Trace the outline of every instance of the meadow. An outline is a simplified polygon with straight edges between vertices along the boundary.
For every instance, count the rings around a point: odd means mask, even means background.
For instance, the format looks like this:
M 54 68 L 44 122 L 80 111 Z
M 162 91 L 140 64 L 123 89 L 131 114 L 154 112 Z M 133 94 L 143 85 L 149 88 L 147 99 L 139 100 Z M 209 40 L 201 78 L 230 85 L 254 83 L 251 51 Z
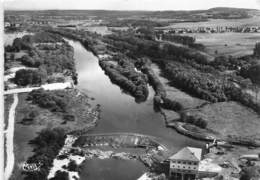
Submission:
M 229 32 L 225 33 L 217 33 L 213 34 L 207 33 L 194 33 L 188 34 L 188 35 L 196 38 L 196 42 L 204 44 L 206 48 L 207 53 L 213 56 L 225 55 L 229 55 L 236 56 L 236 57 L 241 56 L 253 54 L 253 50 L 256 43 L 260 41 L 260 33 L 236 33 Z
M 226 26 L 230 27 L 230 26 L 234 27 L 241 26 L 260 26 L 259 16 L 253 16 L 255 17 L 240 19 L 209 19 L 208 21 L 194 22 L 187 22 L 171 24 L 169 27 L 170 28 L 188 28 L 205 27 L 213 27 L 222 26 Z

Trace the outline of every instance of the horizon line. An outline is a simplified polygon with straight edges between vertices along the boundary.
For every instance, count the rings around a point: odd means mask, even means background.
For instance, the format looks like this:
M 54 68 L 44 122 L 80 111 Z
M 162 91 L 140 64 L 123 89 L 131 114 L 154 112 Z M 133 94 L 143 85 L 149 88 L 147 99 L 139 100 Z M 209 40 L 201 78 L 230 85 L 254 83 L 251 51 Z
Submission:
M 260 11 L 260 9 L 252 8 L 235 7 L 227 6 L 220 6 L 218 7 L 213 7 L 205 9 L 167 9 L 163 10 L 159 9 L 157 10 L 153 9 L 149 10 L 133 9 L 132 10 L 128 9 L 121 9 L 123 10 L 117 9 L 65 9 L 46 9 L 15 9 L 3 8 L 4 11 L 60 11 L 64 10 L 77 11 L 88 11 L 86 10 L 95 11 L 141 11 L 139 12 L 145 11 L 149 12 L 150 11 L 200 11 L 213 9 L 218 8 L 230 8 L 237 9 L 252 10 L 256 10 Z

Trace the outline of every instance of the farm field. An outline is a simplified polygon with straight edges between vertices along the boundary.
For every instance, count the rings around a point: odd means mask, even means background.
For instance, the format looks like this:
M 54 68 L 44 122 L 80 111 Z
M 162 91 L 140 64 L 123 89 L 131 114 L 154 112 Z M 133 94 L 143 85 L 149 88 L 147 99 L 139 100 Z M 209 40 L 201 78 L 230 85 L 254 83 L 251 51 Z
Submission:
M 217 33 L 213 34 L 205 33 L 197 33 L 185 34 L 196 38 L 196 42 L 204 44 L 206 47 L 206 51 L 211 55 L 215 56 L 224 55 L 241 56 L 253 54 L 253 50 L 256 43 L 260 41 L 260 33 L 234 33 L 229 32 L 225 33 Z
M 191 110 L 190 113 L 198 115 L 198 116 L 208 120 L 208 128 L 213 130 L 225 136 L 232 135 L 234 135 L 240 137 L 247 137 L 256 138 L 258 139 L 260 134 L 259 133 L 258 129 L 260 125 L 259 119 L 259 115 L 250 109 L 241 105 L 240 104 L 236 102 L 231 101 L 229 102 L 223 102 L 211 104 L 207 105 L 200 109 L 196 110 Z
M 260 25 L 259 16 L 255 16 L 251 18 L 239 19 L 211 19 L 208 21 L 196 22 L 192 22 L 176 23 L 169 26 L 167 27 L 172 28 L 191 28 L 204 27 L 208 27 L 226 26 L 230 27 L 230 26 L 234 27 L 239 26 L 258 26 Z

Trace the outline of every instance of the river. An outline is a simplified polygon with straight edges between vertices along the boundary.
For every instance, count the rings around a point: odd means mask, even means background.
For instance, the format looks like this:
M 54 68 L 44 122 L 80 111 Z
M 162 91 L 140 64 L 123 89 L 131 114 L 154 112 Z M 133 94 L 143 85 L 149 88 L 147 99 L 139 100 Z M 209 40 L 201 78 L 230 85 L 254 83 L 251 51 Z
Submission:
M 130 132 L 139 133 L 155 136 L 163 142 L 171 147 L 172 151 L 175 152 L 186 146 L 203 147 L 204 143 L 194 140 L 179 134 L 172 129 L 165 127 L 164 120 L 161 114 L 153 110 L 153 100 L 154 92 L 151 86 L 149 86 L 149 95 L 146 102 L 140 103 L 136 103 L 134 98 L 122 91 L 118 86 L 113 84 L 100 67 L 98 63 L 98 59 L 92 53 L 88 51 L 78 42 L 67 40 L 74 49 L 74 57 L 76 61 L 76 67 L 78 74 L 78 78 L 79 82 L 77 88 L 84 92 L 89 96 L 95 98 L 91 102 L 92 105 L 101 104 L 101 118 L 96 128 L 95 128 L 88 133 Z M 94 159 L 85 161 L 81 174 L 81 180 L 100 180 L 104 179 L 109 180 L 115 180 L 119 179 L 130 180 L 136 179 L 142 175 L 147 170 L 145 166 L 138 161 L 130 160 L 105 160 Z M 19 34 L 9 34 L 5 36 L 5 44 L 11 44 L 14 38 L 22 35 Z
M 69 40 L 70 45 L 74 47 L 74 57 L 76 61 L 76 67 L 78 74 L 79 83 L 76 88 L 78 88 L 89 96 L 95 98 L 92 102 L 93 105 L 97 104 L 101 104 L 101 118 L 96 128 L 94 128 L 90 133 L 126 132 L 132 132 L 150 135 L 157 137 L 163 142 L 172 147 L 172 151 L 174 152 L 186 146 L 202 147 L 203 143 L 191 139 L 179 134 L 172 129 L 165 127 L 164 120 L 161 114 L 154 111 L 153 104 L 153 100 L 154 92 L 151 86 L 149 86 L 149 95 L 147 101 L 140 103 L 136 103 L 134 98 L 124 92 L 116 85 L 114 85 L 99 66 L 97 57 L 87 50 L 78 42 Z M 92 160 L 85 163 L 81 179 L 89 179 L 93 180 L 100 179 L 109 179 L 107 180 L 123 179 L 130 180 L 138 178 L 142 174 L 145 169 L 146 168 L 137 162 L 127 161 L 122 162 L 122 160 Z

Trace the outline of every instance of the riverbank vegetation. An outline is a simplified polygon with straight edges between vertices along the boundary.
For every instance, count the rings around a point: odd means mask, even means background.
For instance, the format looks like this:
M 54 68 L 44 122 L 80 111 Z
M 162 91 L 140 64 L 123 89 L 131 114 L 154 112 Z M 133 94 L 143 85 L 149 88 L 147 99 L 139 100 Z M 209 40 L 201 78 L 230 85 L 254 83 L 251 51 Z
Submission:
M 114 57 L 113 60 L 117 62 L 117 65 L 113 64 L 108 61 L 100 61 L 100 65 L 108 75 L 110 77 L 111 81 L 117 84 L 121 87 L 126 90 L 135 97 L 137 102 L 145 101 L 147 99 L 148 95 L 148 89 L 146 76 L 145 76 L 141 73 L 136 71 L 134 64 L 127 58 L 122 56 L 120 57 Z
M 99 114 L 100 110 L 99 107 L 92 107 L 89 103 L 89 98 L 75 89 L 52 91 L 46 91 L 39 89 L 29 93 L 19 94 L 19 103 L 17 108 L 16 125 L 15 124 L 17 132 L 25 131 L 27 132 L 25 136 L 21 137 L 15 136 L 15 144 L 19 150 L 15 153 L 15 157 L 18 157 L 16 165 L 25 162 L 32 163 L 43 160 L 43 161 L 48 167 L 44 165 L 40 172 L 30 173 L 25 173 L 28 179 L 34 179 L 38 177 L 43 179 L 49 172 L 49 164 L 52 165 L 53 160 L 56 156 L 56 149 L 58 150 L 60 146 L 55 145 L 56 139 L 52 148 L 51 138 L 47 137 L 48 142 L 44 143 L 44 139 L 41 135 L 47 134 L 51 131 L 50 135 L 57 136 L 51 132 L 61 128 L 64 134 L 73 133 L 77 134 L 84 133 L 95 126 L 99 118 Z M 27 146 L 29 140 L 43 138 L 43 141 L 40 140 L 41 143 L 36 145 L 37 147 L 35 151 L 31 152 L 31 148 L 35 146 L 34 142 Z M 18 166 L 15 171 L 15 175 L 19 176 L 19 171 L 21 170 Z M 45 128 L 49 128 L 41 133 L 39 132 Z M 21 159 L 19 154 L 24 155 Z M 28 156 L 32 157 L 27 161 Z M 50 147 L 47 148 L 47 143 Z M 25 144 L 27 148 L 24 148 Z M 55 147 L 55 150 L 51 149 Z
M 211 104 L 206 105 L 198 109 L 188 110 L 184 113 L 185 116 L 194 117 L 205 120 L 207 123 L 207 128 L 215 131 L 220 134 L 219 138 L 223 138 L 231 143 L 234 142 L 238 143 L 241 142 L 241 144 L 247 142 L 253 146 L 255 144 L 260 144 L 259 133 L 257 129 L 260 127 L 259 116 L 257 113 L 248 108 L 246 108 L 242 105 L 233 101 L 228 102 L 223 102 Z
M 236 101 L 246 106 L 259 113 L 260 111 L 260 105 L 256 102 L 252 96 L 245 91 L 244 87 L 252 85 L 252 82 L 240 75 L 239 66 L 245 67 L 252 62 L 247 62 L 244 57 L 239 58 L 239 61 L 235 61 L 232 57 L 223 58 L 228 60 L 221 62 L 221 57 L 214 60 L 210 60 L 201 53 L 197 53 L 196 50 L 181 46 L 177 46 L 173 44 L 164 42 L 162 43 L 149 38 L 149 39 L 137 36 L 131 29 L 126 31 L 115 31 L 111 34 L 97 37 L 94 43 L 88 43 L 91 49 L 95 49 L 94 53 L 98 55 L 108 54 L 110 58 L 100 58 L 101 67 L 106 71 L 110 78 L 114 76 L 115 70 L 119 66 L 118 61 L 114 57 L 119 55 L 127 57 L 127 61 L 132 63 L 138 69 L 147 76 L 148 82 L 152 85 L 155 90 L 156 94 L 154 98 L 158 105 L 162 108 L 174 110 L 180 114 L 180 121 L 198 126 L 200 128 L 206 128 L 211 127 L 211 117 L 203 117 L 192 114 L 185 116 L 185 111 L 190 109 L 185 109 L 182 104 L 173 97 L 168 97 L 164 86 L 154 74 L 149 64 L 154 63 L 158 64 L 162 71 L 162 75 L 170 81 L 168 85 L 173 86 L 186 93 L 205 101 L 196 107 L 192 107 L 199 111 L 206 105 L 210 106 L 220 102 Z M 71 37 L 84 38 L 83 32 L 76 36 L 77 32 L 71 30 Z M 234 73 L 226 73 L 226 71 L 231 69 L 237 71 Z M 89 33 L 85 40 L 93 38 Z M 132 89 L 128 86 L 123 87 L 127 90 Z M 191 44 L 195 40 L 188 38 Z M 186 41 L 183 39 L 178 39 L 178 41 Z M 122 82 L 128 80 L 122 78 Z M 147 58 L 150 62 L 143 58 Z M 224 67 L 227 63 L 228 67 Z M 55 30 L 59 32 L 61 30 Z
M 38 71 L 34 70 L 26 69 L 22 69 L 18 71 L 17 71 L 15 75 L 14 80 L 15 83 L 20 86 L 35 85 L 40 85 L 45 83 L 47 79 L 47 72 L 42 69 Z
M 67 112 L 69 103 L 69 97 L 65 91 L 45 91 L 42 89 L 38 89 L 40 90 L 34 90 L 28 94 L 27 100 L 32 101 L 33 104 L 36 104 L 43 108 L 46 108 L 53 112 Z
M 89 98 L 82 94 L 77 90 L 64 90 L 50 91 L 46 91 L 42 89 L 37 89 L 39 90 L 34 90 L 28 94 L 27 98 L 27 102 L 39 112 L 39 116 L 36 117 L 32 123 L 33 125 L 42 124 L 47 124 L 51 122 L 52 126 L 62 127 L 68 132 L 76 131 L 78 130 L 87 129 L 95 125 L 99 117 L 99 107 L 91 108 L 89 102 Z M 57 120 L 50 120 L 54 118 Z
M 201 54 L 193 52 L 186 48 L 174 46 L 173 44 L 164 44 L 160 45 L 158 42 L 146 40 L 135 37 L 130 33 L 122 32 L 117 34 L 107 35 L 105 40 L 109 45 L 110 48 L 116 52 L 122 52 L 131 57 L 136 58 L 146 56 L 150 58 L 154 62 L 159 64 L 167 78 L 171 81 L 173 85 L 193 95 L 211 102 L 221 102 L 229 100 L 233 100 L 238 101 L 245 105 L 250 107 L 259 113 L 260 109 L 260 105 L 254 102 L 252 97 L 244 92 L 241 88 L 236 86 L 233 82 L 238 77 L 234 75 L 225 76 L 220 73 L 222 72 L 214 70 L 214 64 Z M 112 43 L 113 48 L 110 47 Z
M 100 110 L 99 107 L 92 107 L 89 103 L 90 99 L 86 95 L 82 94 L 76 89 L 66 89 L 68 90 L 51 91 L 47 91 L 39 90 L 32 92 L 34 98 L 40 98 L 36 100 L 28 99 L 29 93 L 25 93 L 19 94 L 19 102 L 16 111 L 15 128 L 15 132 L 14 141 L 16 149 L 15 150 L 15 157 L 16 165 L 14 171 L 14 177 L 20 177 L 21 167 L 17 165 L 24 163 L 29 157 L 34 155 L 36 153 L 33 151 L 34 144 L 28 144 L 29 141 L 37 137 L 40 131 L 45 128 L 62 128 L 65 133 L 74 133 L 78 134 L 80 133 L 84 133 L 89 130 L 95 126 L 99 118 L 99 114 Z M 48 107 L 43 107 L 37 104 L 39 103 L 43 103 L 43 98 L 53 110 Z M 44 169 L 40 176 L 43 174 L 47 174 L 49 172 Z M 47 155 L 49 159 L 48 162 L 54 160 Z M 38 158 L 44 158 L 46 156 L 42 155 Z M 63 99 L 67 100 L 66 101 L 64 106 L 64 102 Z M 62 109 L 63 106 L 64 107 L 65 113 Z M 35 177 L 33 174 L 29 177 Z M 35 100 L 35 103 L 31 102 Z
M 58 155 L 59 151 L 63 146 L 65 141 L 66 135 L 64 130 L 59 128 L 54 128 L 56 129 L 45 129 L 41 131 L 37 137 L 30 142 L 34 147 L 34 155 L 27 160 L 27 163 L 30 163 L 41 164 L 40 169 L 39 171 L 28 172 L 24 172 L 25 176 L 24 180 L 31 180 L 35 179 L 42 180 L 46 180 L 48 175 L 49 170 L 52 165 L 53 161 L 54 158 Z
M 88 31 L 80 30 L 74 30 L 59 28 L 57 29 L 51 28 L 47 30 L 49 32 L 63 36 L 67 38 L 75 40 L 80 42 L 85 48 L 89 50 L 95 55 L 97 55 L 97 51 L 101 51 L 104 50 L 104 46 L 100 40 L 102 37 L 100 34 L 94 33 Z
M 39 71 L 27 70 L 21 70 L 16 73 L 15 81 L 14 82 L 21 86 L 32 85 L 39 85 L 43 84 L 50 78 L 56 74 L 63 74 L 64 78 L 68 79 L 71 78 L 77 85 L 77 77 L 73 55 L 74 54 L 73 49 L 68 43 L 64 41 L 62 37 L 59 35 L 47 32 L 40 32 L 33 35 L 26 35 L 21 38 L 16 38 L 11 46 L 4 47 L 6 54 L 14 54 L 22 51 L 26 53 L 20 58 L 11 58 L 8 62 L 9 64 L 18 62 L 22 65 L 32 68 L 38 68 Z

